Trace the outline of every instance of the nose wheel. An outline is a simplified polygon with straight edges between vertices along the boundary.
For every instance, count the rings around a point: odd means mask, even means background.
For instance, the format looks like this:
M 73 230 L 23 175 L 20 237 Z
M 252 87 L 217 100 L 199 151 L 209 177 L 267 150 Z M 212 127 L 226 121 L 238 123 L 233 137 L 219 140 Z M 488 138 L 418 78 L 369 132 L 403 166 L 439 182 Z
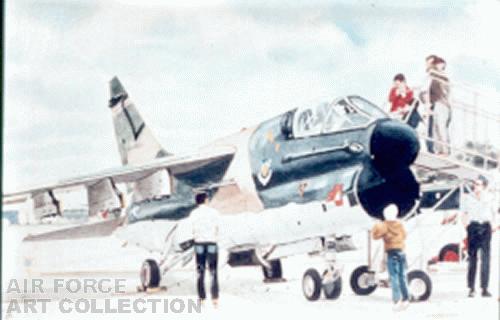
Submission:
M 356 268 L 351 275 L 350 282 L 351 287 L 354 293 L 358 295 L 369 295 L 375 291 L 378 286 L 382 287 L 382 280 L 376 280 L 375 272 L 370 270 L 367 266 L 361 266 Z M 423 270 L 412 270 L 407 275 L 407 281 L 409 293 L 411 301 L 425 301 L 430 297 L 432 290 L 432 283 L 430 277 Z
M 408 287 L 411 300 L 414 301 L 426 301 L 430 297 L 432 290 L 432 283 L 430 278 L 424 271 L 418 270 L 413 270 L 407 274 Z
M 377 287 L 375 280 L 375 272 L 370 270 L 369 267 L 364 265 L 357 268 L 352 272 L 350 280 L 350 284 L 351 288 L 355 294 L 360 295 L 369 295 L 374 292 Z

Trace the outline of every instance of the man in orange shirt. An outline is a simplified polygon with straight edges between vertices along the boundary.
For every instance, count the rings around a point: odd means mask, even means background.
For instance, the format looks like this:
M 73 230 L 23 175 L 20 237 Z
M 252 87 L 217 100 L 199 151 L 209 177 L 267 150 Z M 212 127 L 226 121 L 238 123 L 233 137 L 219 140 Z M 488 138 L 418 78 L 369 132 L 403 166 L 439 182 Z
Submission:
M 391 107 L 390 112 L 398 114 L 401 119 L 405 117 L 408 112 L 408 106 L 412 103 L 413 99 L 413 91 L 407 86 L 405 76 L 400 73 L 395 76 L 393 80 L 394 82 L 389 94 L 389 102 L 391 103 Z
M 384 243 L 384 248 L 387 254 L 387 266 L 390 277 L 392 292 L 392 297 L 394 304 L 394 310 L 398 311 L 406 308 L 409 304 L 409 295 L 406 280 L 406 275 L 407 263 L 404 251 L 405 246 L 406 232 L 403 225 L 397 218 L 399 210 L 396 205 L 390 204 L 383 211 L 384 217 L 384 221 L 377 223 L 372 230 L 372 236 L 374 240 L 383 239 Z

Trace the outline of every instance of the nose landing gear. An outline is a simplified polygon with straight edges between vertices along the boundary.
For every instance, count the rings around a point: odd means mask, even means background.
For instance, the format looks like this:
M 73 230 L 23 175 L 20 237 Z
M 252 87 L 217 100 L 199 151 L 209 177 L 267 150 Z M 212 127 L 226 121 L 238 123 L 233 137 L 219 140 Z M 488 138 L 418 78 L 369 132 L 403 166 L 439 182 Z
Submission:
M 387 279 L 377 278 L 375 271 L 370 270 L 368 266 L 360 266 L 353 271 L 351 275 L 350 282 L 351 287 L 354 293 L 358 295 L 369 295 L 374 292 L 377 286 L 384 287 L 384 284 L 389 282 Z M 425 301 L 430 297 L 432 290 L 432 283 L 430 277 L 424 271 L 418 270 L 412 270 L 407 275 L 407 281 L 411 301 Z
M 368 266 L 361 266 L 356 268 L 351 275 L 350 282 L 351 287 L 354 293 L 358 295 L 369 295 L 374 292 L 377 287 L 377 284 L 375 278 L 375 272 L 370 270 Z

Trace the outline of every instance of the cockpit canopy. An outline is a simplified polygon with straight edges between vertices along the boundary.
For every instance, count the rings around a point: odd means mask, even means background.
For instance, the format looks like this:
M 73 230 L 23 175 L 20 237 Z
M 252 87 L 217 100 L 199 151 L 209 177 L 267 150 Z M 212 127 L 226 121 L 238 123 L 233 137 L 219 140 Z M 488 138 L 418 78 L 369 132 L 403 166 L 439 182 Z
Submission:
M 324 103 L 312 108 L 299 108 L 296 112 L 293 118 L 293 137 L 298 138 L 325 134 L 357 128 L 365 127 L 377 119 L 388 117 L 384 112 L 375 105 L 367 100 L 358 96 L 348 96 L 336 100 L 331 103 Z

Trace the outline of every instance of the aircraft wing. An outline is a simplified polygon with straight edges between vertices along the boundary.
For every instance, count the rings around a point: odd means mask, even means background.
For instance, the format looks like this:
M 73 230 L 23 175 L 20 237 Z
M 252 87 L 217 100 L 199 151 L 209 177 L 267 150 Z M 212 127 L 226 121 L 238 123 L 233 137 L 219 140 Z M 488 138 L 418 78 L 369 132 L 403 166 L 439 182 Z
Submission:
M 69 189 L 82 186 L 87 187 L 94 185 L 106 179 L 112 179 L 114 183 L 124 183 L 137 181 L 163 169 L 169 169 L 173 175 L 187 172 L 206 165 L 222 158 L 232 156 L 235 151 L 233 147 L 218 147 L 218 148 L 187 155 L 170 156 L 162 158 L 140 165 L 126 166 L 71 178 L 52 183 L 45 184 L 15 192 L 3 194 L 3 203 L 11 203 L 16 199 L 23 199 L 23 196 L 33 196 L 42 193 L 60 189 Z

